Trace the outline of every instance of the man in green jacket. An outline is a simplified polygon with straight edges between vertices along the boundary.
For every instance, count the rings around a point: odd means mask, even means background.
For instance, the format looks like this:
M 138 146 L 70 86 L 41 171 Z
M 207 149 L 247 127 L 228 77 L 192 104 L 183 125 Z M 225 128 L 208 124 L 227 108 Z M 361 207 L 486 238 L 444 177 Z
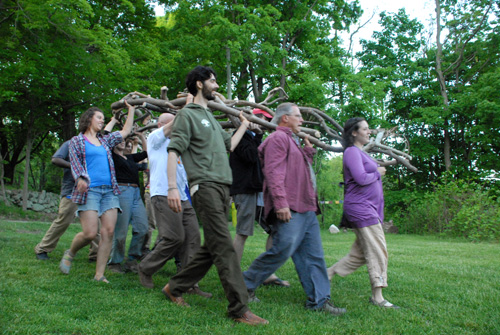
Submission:
M 225 132 L 207 107 L 209 101 L 215 99 L 214 93 L 218 88 L 215 71 L 208 67 L 198 66 L 187 75 L 186 84 L 189 91 L 194 97 L 193 103 L 188 104 L 179 112 L 174 120 L 168 152 L 167 174 L 168 178 L 168 206 L 175 212 L 180 212 L 182 209 L 176 181 L 176 162 L 181 155 L 187 173 L 194 208 L 203 226 L 204 236 L 204 244 L 193 257 L 187 266 L 174 276 L 162 290 L 166 297 L 181 306 L 189 306 L 181 295 L 204 277 L 214 263 L 216 267 L 229 304 L 228 309 L 229 317 L 238 322 L 254 325 L 265 324 L 269 322 L 253 314 L 248 307 L 248 294 L 242 275 L 239 261 L 233 246 L 227 222 L 227 215 L 229 208 L 229 189 L 232 182 L 232 175 L 227 154 L 227 150 L 234 151 L 250 122 L 240 114 L 241 125 L 233 136 Z

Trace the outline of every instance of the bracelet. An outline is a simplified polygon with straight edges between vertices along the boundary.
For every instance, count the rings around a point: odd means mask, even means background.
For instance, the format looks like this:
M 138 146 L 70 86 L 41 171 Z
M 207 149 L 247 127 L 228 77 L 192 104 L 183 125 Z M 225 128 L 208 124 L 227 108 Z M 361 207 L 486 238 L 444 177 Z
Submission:
M 179 189 L 176 187 L 171 187 L 173 188 L 168 188 L 168 191 L 175 189 Z

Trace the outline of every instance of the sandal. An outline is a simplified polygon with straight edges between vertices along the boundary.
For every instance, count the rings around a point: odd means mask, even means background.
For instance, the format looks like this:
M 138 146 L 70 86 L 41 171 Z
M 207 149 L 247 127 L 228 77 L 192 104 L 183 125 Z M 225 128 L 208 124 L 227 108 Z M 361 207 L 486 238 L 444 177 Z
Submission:
M 105 284 L 109 284 L 109 282 L 105 276 L 104 275 L 102 276 L 98 279 L 97 280 L 95 276 L 93 279 L 93 281 L 102 282 L 107 283 Z
M 279 278 L 277 278 L 272 280 L 271 280 L 263 283 L 263 285 L 277 286 L 282 287 L 290 287 L 290 284 L 287 282 L 286 282 Z
M 400 307 L 391 303 L 386 300 L 384 300 L 380 302 L 376 302 L 374 299 L 370 298 L 369 301 L 369 303 L 379 307 L 386 308 L 400 309 Z
M 65 274 L 69 274 L 74 256 L 69 255 L 71 254 L 70 250 L 66 250 L 63 255 L 62 259 L 61 259 L 59 267 L 62 273 Z M 66 265 L 65 261 L 69 263 L 69 265 Z

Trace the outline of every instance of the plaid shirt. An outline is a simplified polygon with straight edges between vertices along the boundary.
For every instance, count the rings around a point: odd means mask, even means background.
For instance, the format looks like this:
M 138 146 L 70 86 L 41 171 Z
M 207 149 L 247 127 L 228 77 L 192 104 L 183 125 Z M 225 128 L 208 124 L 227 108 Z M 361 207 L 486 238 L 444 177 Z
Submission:
M 77 204 L 86 204 L 86 201 L 89 187 L 84 193 L 77 192 L 77 179 L 81 177 L 87 181 L 88 185 L 90 185 L 91 181 L 87 171 L 85 145 L 85 136 L 81 133 L 78 135 L 73 137 L 70 141 L 69 155 L 70 157 L 71 171 L 75 181 L 75 185 L 72 194 L 72 201 Z M 119 196 L 120 192 L 116 178 L 116 174 L 111 152 L 114 146 L 123 141 L 120 131 L 116 131 L 106 135 L 97 134 L 97 136 L 106 151 L 111 173 L 111 182 L 114 194 Z

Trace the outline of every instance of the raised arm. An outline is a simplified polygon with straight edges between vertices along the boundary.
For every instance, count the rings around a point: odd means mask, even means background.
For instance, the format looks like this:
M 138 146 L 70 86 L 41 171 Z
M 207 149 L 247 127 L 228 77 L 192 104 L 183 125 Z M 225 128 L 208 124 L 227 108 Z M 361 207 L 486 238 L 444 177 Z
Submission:
M 104 131 L 112 132 L 113 129 L 117 122 L 117 119 L 113 116 L 107 125 L 105 126 Z
M 123 139 L 124 139 L 129 135 L 131 131 L 133 126 L 134 120 L 135 107 L 130 105 L 125 99 L 125 104 L 128 108 L 128 113 L 127 118 L 122 130 L 120 130 L 120 134 L 121 134 Z
M 143 133 L 141 132 L 135 132 L 135 133 L 138 137 L 141 142 L 142 150 L 143 151 L 147 151 L 147 141 Z
M 239 119 L 240 117 L 241 124 L 236 133 L 232 136 L 231 141 L 231 146 L 230 151 L 233 152 L 235 148 L 236 148 L 244 134 L 248 127 L 249 123 L 249 121 L 243 116 L 243 112 L 240 112 Z

